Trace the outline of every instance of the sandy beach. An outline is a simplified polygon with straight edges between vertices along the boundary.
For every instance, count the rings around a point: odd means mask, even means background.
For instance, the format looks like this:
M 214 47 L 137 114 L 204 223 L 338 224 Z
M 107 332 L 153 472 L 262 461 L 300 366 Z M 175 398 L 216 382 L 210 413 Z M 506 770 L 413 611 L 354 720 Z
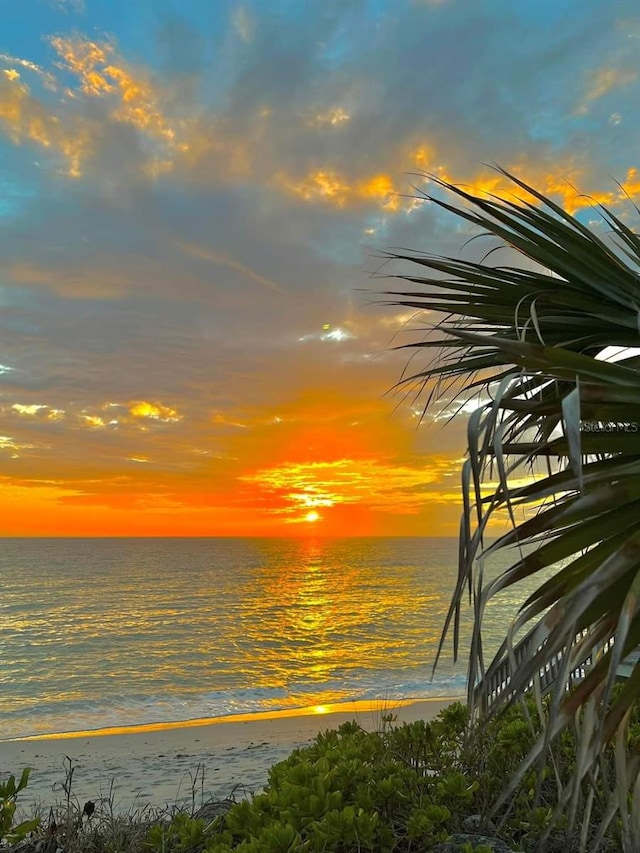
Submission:
M 357 702 L 314 707 L 301 710 L 192 721 L 186 723 L 86 732 L 36 738 L 0 741 L 0 778 L 20 773 L 23 767 L 32 767 L 29 785 L 19 798 L 24 810 L 36 804 L 46 807 L 65 798 L 63 785 L 69 760 L 73 768 L 72 793 L 78 802 L 111 798 L 116 810 L 122 812 L 136 806 L 161 807 L 168 803 L 199 804 L 204 800 L 229 796 L 236 788 L 236 796 L 258 791 L 265 785 L 269 768 L 289 755 L 292 750 L 311 741 L 318 733 L 354 719 L 367 729 L 377 728 L 383 713 L 394 713 L 399 721 L 430 720 L 456 698 L 412 701 L 392 706 L 386 703 Z

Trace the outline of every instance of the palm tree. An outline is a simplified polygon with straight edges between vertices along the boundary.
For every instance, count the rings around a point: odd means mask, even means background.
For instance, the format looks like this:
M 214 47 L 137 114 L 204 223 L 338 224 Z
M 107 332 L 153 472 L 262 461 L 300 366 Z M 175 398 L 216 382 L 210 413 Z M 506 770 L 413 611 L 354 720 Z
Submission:
M 568 811 L 573 822 L 585 782 L 597 775 L 606 744 L 616 740 L 617 799 L 612 797 L 601 832 L 620 805 L 626 849 L 640 850 L 640 827 L 630 819 L 626 805 L 629 790 L 640 814 L 640 752 L 627 750 L 625 735 L 632 709 L 640 696 L 640 664 L 636 665 L 620 693 L 611 694 L 620 662 L 640 644 L 640 357 L 629 348 L 640 346 L 640 237 L 604 206 L 598 212 L 611 233 L 602 236 L 515 176 L 502 171 L 514 190 L 513 197 L 477 194 L 434 177 L 434 191 L 420 196 L 499 240 L 499 245 L 522 257 L 521 265 L 497 265 L 494 248 L 480 262 L 401 250 L 385 253 L 387 258 L 410 263 L 409 271 L 394 275 L 403 289 L 386 291 L 388 303 L 439 315 L 424 337 L 405 346 L 436 354 L 425 367 L 404 374 L 399 385 L 427 393 L 425 412 L 443 399 L 485 398 L 468 422 L 468 454 L 462 470 L 463 498 L 458 579 L 443 634 L 453 631 L 454 656 L 458 654 L 460 608 L 468 590 L 474 605 L 474 627 L 469 659 L 469 702 L 477 717 L 486 718 L 532 689 L 538 696 L 553 681 L 553 696 L 544 733 L 501 799 L 505 801 L 531 766 L 580 712 L 580 742 L 573 782 L 560 793 L 557 814 Z M 542 577 L 535 592 L 525 600 L 492 661 L 484 662 L 482 635 L 486 607 L 492 597 L 526 578 Z M 510 567 L 490 581 L 485 580 L 484 560 L 506 549 L 513 550 Z M 501 513 L 511 521 L 507 533 L 487 545 L 487 525 Z M 622 348 L 618 361 L 607 359 L 607 347 Z

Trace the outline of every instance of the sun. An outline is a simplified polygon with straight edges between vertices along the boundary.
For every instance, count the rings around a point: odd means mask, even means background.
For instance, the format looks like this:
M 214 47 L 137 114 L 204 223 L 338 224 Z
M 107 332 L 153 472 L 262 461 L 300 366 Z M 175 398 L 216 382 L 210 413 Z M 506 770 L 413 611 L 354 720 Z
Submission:
M 312 523 L 317 521 L 321 518 L 318 512 L 314 510 L 310 510 L 304 517 L 304 521 Z

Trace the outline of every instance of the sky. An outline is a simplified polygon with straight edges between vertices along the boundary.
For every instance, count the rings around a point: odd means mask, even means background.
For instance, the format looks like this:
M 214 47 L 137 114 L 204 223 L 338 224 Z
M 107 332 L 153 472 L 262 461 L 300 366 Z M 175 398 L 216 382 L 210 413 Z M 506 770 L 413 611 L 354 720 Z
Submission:
M 0 536 L 141 536 L 457 535 L 460 512 L 459 472 L 465 445 L 465 418 L 448 419 L 453 403 L 445 399 L 422 419 L 422 400 L 393 391 L 410 354 L 396 346 L 422 337 L 425 320 L 387 305 L 377 293 L 394 283 L 381 277 L 381 253 L 393 246 L 458 256 L 470 234 L 461 222 L 414 197 L 427 186 L 424 174 L 499 192 L 502 183 L 486 164 L 500 163 L 591 222 L 588 196 L 622 210 L 621 181 L 632 198 L 640 193 L 640 16 L 636 0 L 537 0 L 294 0 L 0 0 Z

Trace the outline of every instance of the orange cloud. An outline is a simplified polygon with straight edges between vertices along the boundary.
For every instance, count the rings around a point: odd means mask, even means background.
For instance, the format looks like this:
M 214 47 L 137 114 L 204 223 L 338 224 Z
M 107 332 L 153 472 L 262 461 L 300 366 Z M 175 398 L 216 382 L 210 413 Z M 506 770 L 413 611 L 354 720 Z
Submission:
M 4 409 L 4 411 L 14 414 L 24 418 L 33 418 L 37 420 L 56 421 L 64 419 L 66 412 L 62 409 L 51 407 L 45 404 L 35 403 L 24 404 L 20 403 L 14 403 L 9 407 Z
M 636 168 L 630 168 L 627 172 L 623 185 L 624 191 L 632 197 L 640 195 L 640 171 Z
M 64 120 L 32 96 L 29 86 L 21 82 L 19 77 L 5 74 L 0 80 L 0 123 L 14 143 L 20 144 L 26 141 L 37 144 L 58 154 L 66 161 L 66 171 L 69 177 L 80 177 L 82 162 L 90 145 L 90 131 L 87 123 L 71 118 Z
M 82 414 L 80 417 L 82 422 L 91 428 L 97 429 L 101 428 L 105 428 L 107 425 L 103 418 L 99 416 L 87 414 Z
M 590 189 L 589 165 L 571 156 L 562 161 L 551 164 L 534 160 L 527 156 L 513 156 L 509 161 L 501 164 L 506 170 L 546 195 L 555 198 L 570 213 L 599 204 L 612 205 L 624 199 L 624 194 L 616 191 L 604 192 Z M 476 193 L 521 200 L 531 203 L 538 203 L 536 198 L 516 186 L 500 173 L 485 167 L 465 175 L 461 173 L 452 174 L 447 166 L 441 165 L 425 171 L 444 181 L 472 189 Z M 416 165 L 425 161 L 422 150 L 418 148 L 414 155 Z M 403 205 L 403 210 L 411 209 L 411 205 Z
M 85 410 L 55 425 L 55 444 L 34 446 L 17 434 L 0 437 L 0 452 L 20 466 L 12 477 L 6 477 L 0 495 L 0 515 L 5 536 L 21 534 L 28 514 L 31 535 L 65 535 L 81 529 L 85 535 L 268 535 L 304 534 L 313 528 L 314 535 L 417 535 L 455 530 L 459 514 L 457 479 L 460 453 L 417 453 L 418 434 L 411 419 L 389 416 L 389 403 L 316 387 L 284 405 L 216 416 L 198 425 L 165 404 L 147 400 L 105 404 L 100 408 Z M 27 424 L 39 417 L 46 424 L 51 408 L 27 402 L 14 409 L 16 420 Z M 126 431 L 126 426 L 171 422 L 172 430 Z M 224 429 L 230 424 L 243 429 Z
M 576 109 L 578 115 L 585 115 L 593 102 L 603 97 L 613 90 L 629 85 L 638 79 L 638 73 L 630 69 L 619 68 L 608 66 L 595 69 L 589 73 L 587 89 L 580 103 Z
M 308 202 L 320 201 L 340 208 L 360 206 L 372 203 L 389 214 L 410 213 L 418 204 L 407 186 L 402 184 L 400 173 L 395 180 L 390 173 L 382 171 L 366 177 L 352 178 L 327 166 L 310 172 L 298 181 L 281 171 L 273 178 L 273 185 L 280 190 L 296 196 Z M 570 157 L 563 163 L 555 161 L 550 165 L 523 155 L 501 164 L 506 169 L 546 194 L 555 197 L 571 213 L 594 204 L 614 204 L 623 197 L 621 193 L 591 191 L 588 164 L 580 164 Z M 485 167 L 472 171 L 466 175 L 458 170 L 454 175 L 444 159 L 439 160 L 435 147 L 423 141 L 417 145 L 405 146 L 404 156 L 397 155 L 395 162 L 412 164 L 426 176 L 432 174 L 445 181 L 468 186 L 477 192 L 512 198 L 517 197 L 530 202 L 537 202 L 535 198 L 514 187 L 504 176 Z M 421 176 L 411 175 L 412 183 L 420 182 Z
M 66 38 L 58 36 L 51 39 L 51 43 L 62 60 L 65 67 L 79 78 L 81 92 L 94 97 L 113 96 L 116 104 L 113 115 L 116 120 L 131 124 L 147 134 L 172 143 L 175 138 L 175 131 L 159 106 L 161 95 L 144 71 L 130 69 L 121 58 L 117 57 L 114 45 L 108 42 L 97 43 L 81 38 Z
M 118 122 L 134 127 L 142 139 L 143 174 L 152 180 L 171 171 L 178 181 L 206 180 L 224 183 L 241 178 L 263 183 L 281 193 L 297 197 L 307 202 L 332 205 L 341 208 L 374 206 L 389 214 L 408 213 L 416 206 L 412 198 L 402 198 L 409 182 L 401 172 L 412 167 L 491 192 L 513 192 L 501 178 L 484 169 L 454 167 L 444 131 L 439 131 L 439 141 L 417 138 L 414 131 L 380 154 L 380 164 L 367 175 L 338 166 L 328 154 L 326 162 L 306 169 L 304 149 L 300 152 L 300 166 L 281 165 L 273 133 L 280 132 L 287 115 L 279 108 L 280 121 L 274 125 L 269 107 L 252 116 L 203 115 L 197 105 L 180 103 L 179 112 L 170 84 L 161 84 L 148 68 L 135 66 L 119 54 L 113 41 L 93 41 L 80 36 L 55 36 L 50 40 L 59 57 L 61 67 L 75 76 L 79 85 L 65 93 L 70 101 L 49 104 L 35 98 L 20 76 L 21 69 L 34 74 L 52 91 L 62 89 L 54 77 L 27 60 L 0 54 L 0 63 L 6 66 L 0 82 L 0 122 L 15 143 L 32 142 L 59 155 L 66 164 L 66 174 L 76 178 L 83 174 L 85 162 L 98 152 L 102 120 Z M 589 199 L 580 198 L 570 183 L 599 202 L 614 203 L 620 198 L 616 193 L 594 193 L 589 161 L 579 163 L 569 154 L 563 162 L 546 163 L 529 155 L 515 154 L 501 165 L 558 198 L 571 212 L 589 205 Z M 615 88 L 635 82 L 637 72 L 607 66 L 593 71 L 579 112 Z M 308 132 L 309 127 L 338 127 L 352 120 L 352 114 L 340 104 L 305 117 L 289 115 L 290 139 Z M 105 105 L 105 117 L 84 117 L 81 98 L 99 100 Z M 237 7 L 232 20 L 239 33 L 248 33 L 243 7 Z M 466 153 L 456 140 L 457 160 Z M 198 251 L 186 244 L 188 252 Z
M 334 170 L 326 168 L 313 170 L 299 180 L 293 179 L 283 172 L 277 173 L 273 182 L 275 186 L 308 201 L 322 199 L 341 207 L 348 203 L 355 204 L 373 201 L 385 210 L 396 211 L 399 207 L 397 195 L 399 191 L 389 174 L 380 173 L 362 180 L 352 180 Z
M 161 105 L 164 95 L 146 70 L 132 68 L 117 54 L 114 44 L 107 42 L 94 42 L 84 38 L 55 36 L 49 41 L 61 59 L 60 66 L 78 78 L 78 88 L 65 91 L 70 103 L 48 104 L 34 97 L 29 86 L 22 82 L 18 68 L 24 68 L 37 74 L 50 91 L 61 89 L 54 77 L 27 60 L 0 54 L 0 63 L 6 65 L 0 80 L 0 120 L 12 140 L 18 144 L 27 141 L 38 144 L 61 155 L 66 162 L 68 176 L 76 178 L 83 174 L 83 164 L 95 151 L 100 122 L 99 118 L 86 118 L 74 103 L 80 96 L 105 100 L 111 105 L 107 119 L 131 125 L 140 132 L 150 145 L 146 167 L 149 175 L 154 176 L 173 167 L 175 158 L 185 145 L 178 138 L 182 125 L 168 117 Z
M 147 491 L 125 492 L 120 488 L 110 495 L 106 492 L 98 497 L 86 495 L 71 485 L 57 483 L 18 485 L 5 476 L 0 482 L 0 536 L 77 536 L 80 531 L 83 536 L 154 536 L 179 535 L 189 536 L 230 535 L 268 535 L 273 532 L 269 523 L 257 517 L 248 529 L 246 509 L 204 506 L 198 506 L 196 496 L 190 502 L 188 493 L 183 501 L 176 501 L 170 496 L 151 493 Z
M 358 504 L 372 511 L 399 514 L 417 514 L 424 509 L 428 485 L 443 483 L 442 477 L 460 469 L 460 460 L 430 456 L 425 467 L 398 464 L 382 459 L 343 459 L 327 462 L 295 463 L 286 462 L 280 466 L 260 470 L 240 478 L 244 481 L 254 484 L 274 498 L 274 505 L 268 512 L 285 516 L 287 521 L 299 521 L 309 509 L 337 507 L 341 504 Z M 442 495 L 437 491 L 429 495 L 429 500 L 442 500 Z

